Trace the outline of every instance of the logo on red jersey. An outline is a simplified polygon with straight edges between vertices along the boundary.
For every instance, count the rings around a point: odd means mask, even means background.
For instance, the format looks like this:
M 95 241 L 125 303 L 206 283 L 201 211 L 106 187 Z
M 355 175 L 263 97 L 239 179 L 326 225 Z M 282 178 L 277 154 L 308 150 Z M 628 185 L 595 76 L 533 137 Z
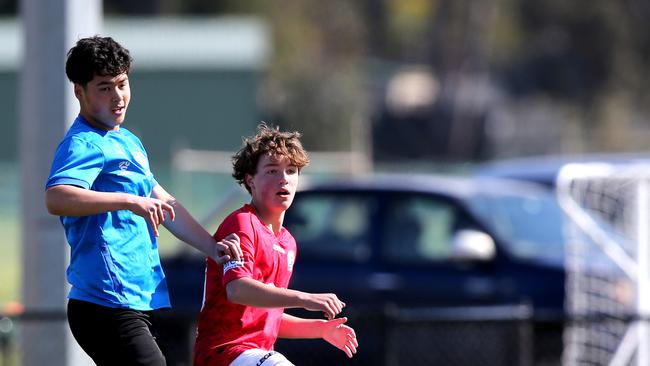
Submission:
M 244 267 L 244 260 L 243 258 L 239 260 L 234 260 L 227 262 L 223 265 L 223 272 L 224 274 L 228 271 L 235 268 Z

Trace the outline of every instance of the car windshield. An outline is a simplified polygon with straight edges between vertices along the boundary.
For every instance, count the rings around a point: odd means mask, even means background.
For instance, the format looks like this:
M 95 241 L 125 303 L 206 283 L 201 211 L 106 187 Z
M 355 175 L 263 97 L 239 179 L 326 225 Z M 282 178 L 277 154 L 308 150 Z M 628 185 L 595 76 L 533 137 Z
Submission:
M 546 259 L 552 261 L 562 261 L 564 257 L 564 249 L 563 228 L 565 217 L 554 196 L 551 192 L 541 191 L 517 192 L 483 193 L 473 196 L 470 201 L 471 209 L 502 238 L 510 253 L 520 258 L 529 259 Z

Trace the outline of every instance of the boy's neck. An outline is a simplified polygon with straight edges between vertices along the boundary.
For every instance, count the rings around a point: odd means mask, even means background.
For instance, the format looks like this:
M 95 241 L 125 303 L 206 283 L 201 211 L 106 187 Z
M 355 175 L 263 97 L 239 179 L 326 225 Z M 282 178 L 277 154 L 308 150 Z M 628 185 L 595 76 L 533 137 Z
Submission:
M 117 124 L 114 126 L 109 126 L 95 119 L 91 116 L 82 111 L 79 113 L 83 118 L 87 124 L 96 129 L 106 131 L 115 131 L 119 130 L 120 126 L 121 125 Z
M 262 210 L 252 202 L 249 204 L 256 210 L 257 215 L 264 225 L 268 227 L 273 233 L 277 235 L 282 227 L 284 215 L 284 210 L 280 213 L 271 212 L 266 210 Z

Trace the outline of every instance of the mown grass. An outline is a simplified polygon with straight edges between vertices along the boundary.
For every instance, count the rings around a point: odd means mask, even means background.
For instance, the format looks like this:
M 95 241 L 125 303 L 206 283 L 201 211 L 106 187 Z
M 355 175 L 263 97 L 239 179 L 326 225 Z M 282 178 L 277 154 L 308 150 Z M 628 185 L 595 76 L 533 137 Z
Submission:
M 2 309 L 2 305 L 10 301 L 18 301 L 20 294 L 20 238 L 19 197 L 20 193 L 19 188 L 19 172 L 17 164 L 10 162 L 0 162 L 0 195 L 0 310 Z
M 0 213 L 0 233 L 2 233 L 2 238 L 0 242 L 0 303 L 5 303 L 11 301 L 18 301 L 19 297 L 20 281 L 20 277 L 19 228 L 19 222 L 14 215 L 9 215 L 5 213 Z

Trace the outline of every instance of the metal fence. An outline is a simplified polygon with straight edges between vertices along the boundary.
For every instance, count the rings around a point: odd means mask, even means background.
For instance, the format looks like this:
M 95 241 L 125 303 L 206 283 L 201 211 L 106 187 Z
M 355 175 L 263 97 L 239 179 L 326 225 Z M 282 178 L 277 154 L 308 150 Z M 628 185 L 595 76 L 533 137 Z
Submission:
M 66 321 L 66 314 L 61 311 L 43 311 L 39 310 L 7 315 L 9 314 L 0 314 L 0 366 L 19 366 L 19 336 L 21 329 L 21 324 L 33 322 L 39 323 L 50 322 L 62 322 Z
M 11 352 L 14 350 L 14 320 L 7 316 L 2 316 L 0 319 L 0 348 L 1 356 L 0 361 L 2 366 L 6 366 L 16 364 L 13 360 L 15 356 L 15 352 Z
M 562 339 L 562 321 L 535 321 L 529 307 L 524 305 L 500 306 L 450 308 L 411 308 L 407 309 L 387 306 L 381 311 L 359 308 L 345 310 L 350 324 L 356 330 L 360 345 L 357 354 L 353 359 L 347 359 L 344 354 L 321 340 L 279 340 L 276 347 L 297 365 L 372 365 L 380 366 L 479 365 L 494 365 L 547 366 L 560 364 Z
M 562 348 L 562 321 L 536 321 L 529 307 L 523 305 L 462 308 L 411 308 L 407 309 L 387 306 L 378 311 L 375 307 L 348 307 L 343 314 L 349 318 L 348 324 L 356 330 L 360 345 L 354 358 L 348 359 L 345 354 L 322 340 L 277 340 L 276 349 L 284 354 L 298 366 L 365 365 L 381 366 L 468 365 L 493 365 L 548 366 L 560 364 Z M 191 350 L 195 320 L 191 315 L 166 312 L 160 318 L 163 347 L 167 353 L 169 366 L 191 366 Z M 21 325 L 28 322 L 65 321 L 65 313 L 25 313 L 15 316 L 0 316 L 0 336 L 1 366 L 18 366 L 18 337 Z M 310 315 L 299 311 L 289 311 L 299 316 Z

